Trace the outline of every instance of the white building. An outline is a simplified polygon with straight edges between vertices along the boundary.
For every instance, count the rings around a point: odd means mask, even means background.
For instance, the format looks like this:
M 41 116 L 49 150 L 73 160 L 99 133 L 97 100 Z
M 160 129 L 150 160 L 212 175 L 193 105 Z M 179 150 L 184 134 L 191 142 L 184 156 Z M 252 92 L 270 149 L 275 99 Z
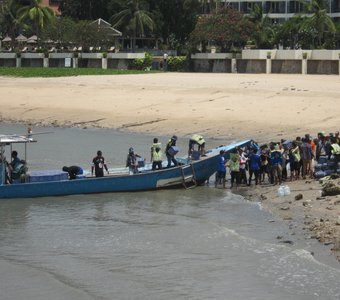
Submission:
M 229 6 L 241 12 L 246 14 L 250 13 L 255 5 L 262 6 L 263 12 L 264 14 L 268 15 L 269 18 L 273 19 L 277 22 L 281 22 L 288 19 L 292 17 L 297 13 L 302 13 L 303 11 L 302 5 L 300 1 L 296 0 L 273 0 L 269 1 L 249 0 L 216 0 L 218 1 L 201 0 L 202 4 L 203 13 L 209 13 L 209 4 L 214 6 L 214 8 L 218 5 L 225 6 Z M 336 21 L 340 21 L 340 0 L 325 0 L 328 1 L 328 14 Z

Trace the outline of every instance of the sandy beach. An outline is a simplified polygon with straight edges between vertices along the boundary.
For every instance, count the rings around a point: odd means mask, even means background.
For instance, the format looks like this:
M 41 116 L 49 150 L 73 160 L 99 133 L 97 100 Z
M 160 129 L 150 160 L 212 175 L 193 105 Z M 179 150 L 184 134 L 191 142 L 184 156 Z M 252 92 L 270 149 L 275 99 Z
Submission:
M 90 76 L 59 78 L 0 78 L 0 98 L 1 120 L 18 121 L 43 125 L 88 127 L 92 126 L 112 128 L 134 132 L 186 136 L 198 132 L 204 136 L 218 138 L 237 139 L 248 137 L 261 141 L 299 135 L 309 132 L 313 135 L 320 130 L 333 131 L 338 129 L 338 113 L 340 105 L 340 76 L 269 75 L 261 74 L 222 74 L 163 73 L 157 74 L 109 76 Z
M 18 122 L 43 126 L 92 127 L 112 128 L 123 131 L 167 136 L 175 134 L 181 137 L 187 137 L 194 133 L 199 133 L 206 137 L 230 141 L 251 138 L 260 143 L 279 140 L 283 138 L 293 138 L 309 133 L 314 137 L 318 131 L 332 132 L 339 130 L 340 92 L 340 76 L 242 74 L 163 73 L 159 74 L 107 76 L 91 76 L 60 78 L 18 78 L 0 77 L 0 121 L 5 122 Z M 246 189 L 242 192 L 250 199 L 262 202 L 264 207 L 288 222 L 291 228 L 298 227 L 306 232 L 306 238 L 316 238 L 330 247 L 340 261 L 340 201 L 340 196 L 320 197 L 320 184 L 316 181 L 302 180 L 288 184 L 291 188 L 291 195 L 284 197 L 276 196 L 277 187 L 268 186 Z M 294 197 L 299 193 L 303 194 L 303 200 L 297 201 Z

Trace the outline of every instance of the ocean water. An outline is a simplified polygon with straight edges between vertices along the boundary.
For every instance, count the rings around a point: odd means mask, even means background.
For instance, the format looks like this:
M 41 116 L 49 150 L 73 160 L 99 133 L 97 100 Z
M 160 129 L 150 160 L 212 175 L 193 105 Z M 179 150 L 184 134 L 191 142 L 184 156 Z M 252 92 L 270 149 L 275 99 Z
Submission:
M 340 299 L 340 269 L 334 258 L 314 242 L 305 240 L 301 234 L 293 235 L 286 225 L 262 209 L 259 203 L 247 201 L 238 195 L 233 195 L 230 190 L 216 189 L 211 185 L 188 190 L 166 190 L 149 192 L 84 195 L 30 199 L 16 199 L 0 200 L 0 300 L 23 299 L 223 299 Z M 28 146 L 28 160 L 31 168 L 60 168 L 64 165 L 78 164 L 85 168 L 90 167 L 91 159 L 97 150 L 102 150 L 109 166 L 124 165 L 127 149 L 131 146 L 149 160 L 149 150 L 153 137 L 121 133 L 110 130 L 96 130 L 34 128 L 34 132 L 53 131 L 55 133 L 37 135 L 38 143 Z M 25 133 L 25 127 L 0 124 L 0 133 Z M 187 142 L 183 139 L 179 144 L 183 154 L 187 151 Z M 276 236 L 291 240 L 293 244 L 280 243 Z M 220 145 L 220 141 L 209 141 L 208 147 Z M 18 147 L 19 154 L 24 150 Z M 161 137 L 163 144 L 167 140 Z

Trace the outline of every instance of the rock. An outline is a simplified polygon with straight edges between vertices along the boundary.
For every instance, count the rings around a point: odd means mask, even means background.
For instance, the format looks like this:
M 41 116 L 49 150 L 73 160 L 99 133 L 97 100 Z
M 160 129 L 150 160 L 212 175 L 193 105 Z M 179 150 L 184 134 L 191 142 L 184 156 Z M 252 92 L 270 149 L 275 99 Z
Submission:
M 316 197 L 316 200 L 323 200 L 327 198 L 324 197 L 318 196 L 320 197 Z
M 308 206 L 311 202 L 311 200 L 306 200 L 305 201 L 304 200 L 302 204 L 304 205 L 302 206 Z
M 295 198 L 296 201 L 303 199 L 303 195 L 300 193 L 296 195 Z
M 260 196 L 261 200 L 267 200 L 267 197 L 265 195 L 261 194 Z
M 331 196 L 340 195 L 340 187 L 335 185 L 333 181 L 327 181 L 323 186 L 322 192 L 322 196 Z
M 279 209 L 284 210 L 289 210 L 291 208 L 287 207 L 282 207 Z
M 289 240 L 284 240 L 282 241 L 279 242 L 282 243 L 293 245 L 294 244 L 293 241 Z

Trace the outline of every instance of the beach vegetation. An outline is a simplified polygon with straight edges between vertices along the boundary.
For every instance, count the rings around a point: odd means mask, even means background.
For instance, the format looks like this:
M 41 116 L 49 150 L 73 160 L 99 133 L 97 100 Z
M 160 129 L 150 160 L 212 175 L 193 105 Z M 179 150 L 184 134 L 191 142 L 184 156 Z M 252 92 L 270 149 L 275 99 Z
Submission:
M 145 53 L 145 57 L 143 58 L 134 59 L 131 63 L 129 67 L 129 69 L 141 70 L 146 71 L 150 71 L 152 67 L 152 62 L 153 58 L 151 54 L 147 52 Z
M 143 74 L 146 72 L 143 70 L 122 70 L 116 69 L 82 68 L 23 68 L 12 68 L 0 67 L 0 76 L 21 77 L 65 77 L 72 76 L 95 75 L 114 75 L 137 74 Z M 154 72 L 153 70 L 149 72 Z
M 187 57 L 185 56 L 170 56 L 167 61 L 167 70 L 170 71 L 175 71 L 177 72 L 181 71 L 185 71 L 187 69 L 188 61 Z

